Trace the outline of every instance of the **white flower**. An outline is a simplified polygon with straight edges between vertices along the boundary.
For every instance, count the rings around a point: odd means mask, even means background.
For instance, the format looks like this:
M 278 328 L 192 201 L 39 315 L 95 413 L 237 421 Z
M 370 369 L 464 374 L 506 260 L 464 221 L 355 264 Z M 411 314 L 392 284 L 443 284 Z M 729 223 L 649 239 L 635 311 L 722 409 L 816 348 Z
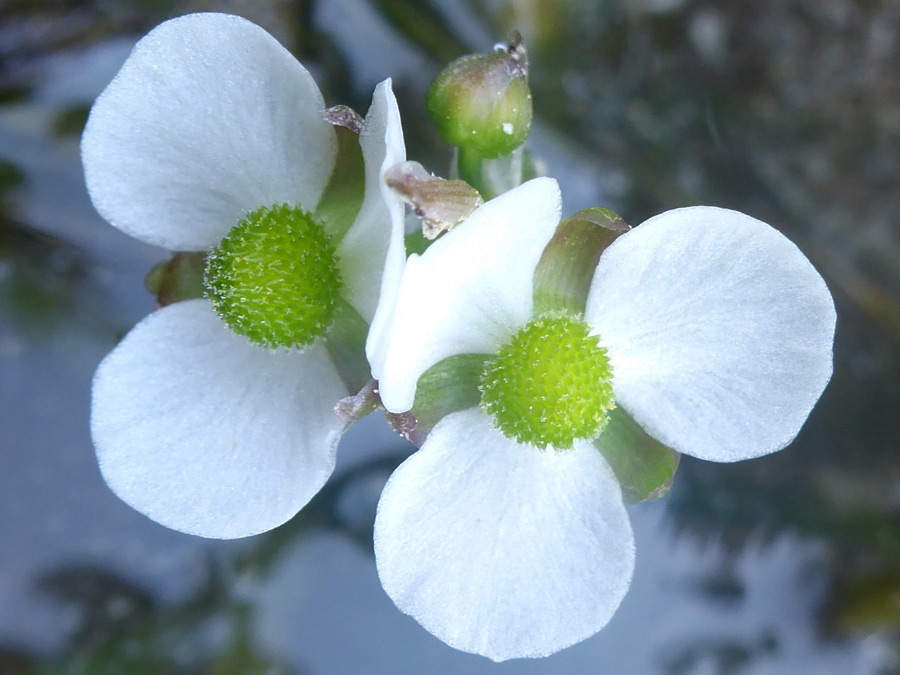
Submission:
M 564 450 L 523 443 L 516 434 L 545 436 L 555 429 L 546 421 L 583 392 L 561 388 L 532 408 L 515 397 L 543 377 L 553 385 L 576 382 L 581 389 L 590 389 L 564 356 L 554 360 L 559 345 L 546 327 L 586 326 L 595 351 L 581 365 L 600 368 L 617 404 L 658 440 L 681 453 L 724 463 L 759 456 L 781 449 L 796 435 L 831 376 L 835 311 L 826 284 L 796 246 L 767 224 L 733 211 L 709 207 L 679 209 L 661 214 L 619 237 L 602 254 L 594 272 L 582 318 L 533 317 L 534 270 L 559 221 L 560 199 L 556 182 L 539 178 L 490 201 L 406 266 L 390 327 L 390 346 L 382 360 L 374 363 L 385 408 L 398 413 L 412 408 L 420 375 L 442 360 L 462 354 L 488 354 L 474 406 L 447 415 L 435 426 L 421 448 L 393 473 L 380 499 L 375 527 L 375 551 L 381 583 L 397 606 L 451 646 L 498 660 L 547 655 L 594 634 L 608 622 L 630 585 L 634 558 L 633 540 L 619 485 L 598 447 L 604 444 L 602 413 L 584 418 L 596 426 Z M 495 365 L 507 357 L 546 353 L 524 379 Z M 525 334 L 536 336 L 532 352 L 512 346 Z M 564 372 L 558 382 L 544 367 L 544 360 Z
M 81 145 L 87 187 L 95 207 L 108 222 L 140 240 L 178 251 L 202 251 L 225 244 L 227 234 L 243 220 L 283 210 L 330 243 L 314 251 L 334 278 L 323 321 L 309 321 L 320 333 L 328 328 L 328 314 L 338 303 L 365 324 L 383 321 L 404 265 L 402 204 L 383 187 L 382 170 L 406 158 L 398 112 L 389 79 L 377 87 L 359 139 L 365 166 L 365 193 L 358 214 L 341 228 L 315 221 L 315 212 L 336 164 L 336 131 L 323 118 L 324 100 L 308 72 L 267 32 L 242 18 L 219 14 L 192 14 L 163 23 L 140 41 L 115 79 L 94 103 Z M 205 298 L 166 305 L 139 323 L 98 367 L 93 383 L 91 430 L 102 474 L 113 491 L 131 506 L 168 527 L 208 537 L 231 538 L 263 532 L 288 520 L 319 490 L 333 470 L 336 446 L 345 424 L 331 413 L 334 402 L 348 394 L 328 340 L 313 332 L 303 348 L 265 348 L 232 331 Z M 279 281 L 280 267 L 264 256 L 264 265 L 247 265 L 242 274 L 265 273 L 268 281 Z M 244 290 L 225 287 L 219 300 L 226 304 Z M 301 275 L 304 268 L 293 259 L 275 261 Z M 385 289 L 383 308 L 376 310 L 381 288 Z M 314 281 L 304 280 L 310 291 L 317 291 Z M 239 321 L 240 307 L 228 320 Z M 234 261 L 221 254 L 223 266 Z

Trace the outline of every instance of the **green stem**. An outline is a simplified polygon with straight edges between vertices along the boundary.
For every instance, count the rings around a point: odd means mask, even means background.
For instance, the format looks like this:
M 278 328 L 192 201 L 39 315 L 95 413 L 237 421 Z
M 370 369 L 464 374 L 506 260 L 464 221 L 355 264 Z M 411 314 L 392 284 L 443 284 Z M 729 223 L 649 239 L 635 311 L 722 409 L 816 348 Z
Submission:
M 483 160 L 479 153 L 470 148 L 464 147 L 458 147 L 457 160 L 457 166 L 459 177 L 477 190 L 485 201 L 489 200 L 493 196 L 485 180 L 483 172 Z

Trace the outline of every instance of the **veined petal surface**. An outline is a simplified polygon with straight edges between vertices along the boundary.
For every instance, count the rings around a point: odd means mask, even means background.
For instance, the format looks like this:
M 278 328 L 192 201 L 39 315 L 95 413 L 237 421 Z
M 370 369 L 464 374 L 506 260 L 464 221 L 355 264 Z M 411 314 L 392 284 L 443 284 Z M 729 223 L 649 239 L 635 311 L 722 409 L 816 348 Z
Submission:
M 532 311 L 532 283 L 535 266 L 559 222 L 561 206 L 559 188 L 554 179 L 538 177 L 482 205 L 469 218 L 436 241 L 420 256 L 410 255 L 405 268 L 391 325 L 384 328 L 388 335 L 378 338 L 389 341 L 382 366 L 373 362 L 373 369 L 380 372 L 379 382 L 382 401 L 390 412 L 404 412 L 413 405 L 417 380 L 429 367 L 449 356 L 468 353 L 492 353 L 529 319 Z
M 167 527 L 207 537 L 234 538 L 264 532 L 290 519 L 322 487 L 334 468 L 335 450 L 344 425 L 330 410 L 335 401 L 348 394 L 322 346 L 315 345 L 302 352 L 267 351 L 228 331 L 205 300 L 189 300 L 159 309 L 137 325 L 98 367 L 92 391 L 91 431 L 102 474 L 113 491 L 129 505 Z
M 298 204 L 308 210 L 314 209 L 330 175 L 336 144 L 332 127 L 322 119 L 323 99 L 311 76 L 278 41 L 257 25 L 236 16 L 210 13 L 188 15 L 165 22 L 139 41 L 117 76 L 94 103 L 82 139 L 81 149 L 87 187 L 95 207 L 108 222 L 138 239 L 175 250 L 202 250 L 212 246 L 250 210 L 279 203 Z
M 360 210 L 353 224 L 342 239 L 337 251 L 346 298 L 368 323 L 372 324 L 381 296 L 384 300 L 383 314 L 389 314 L 393 305 L 405 261 L 404 228 L 404 204 L 398 195 L 387 186 L 383 178 L 385 172 L 390 166 L 405 161 L 406 155 L 399 111 L 391 86 L 391 80 L 387 79 L 377 86 L 359 138 L 365 166 L 365 192 Z
M 389 479 L 379 503 L 375 527 L 375 555 L 381 583 L 397 606 L 450 646 L 497 660 L 548 655 L 594 634 L 608 622 L 629 588 L 634 562 L 633 537 L 617 481 L 600 454 L 587 442 L 577 442 L 571 451 L 541 451 L 505 438 L 479 408 L 449 414 L 436 426 L 421 449 L 404 462 Z
M 830 378 L 832 370 L 832 348 L 836 317 L 832 298 L 821 276 L 795 245 L 767 224 L 739 212 L 710 207 L 694 207 L 665 212 L 618 238 L 600 258 L 587 301 L 586 318 L 609 351 L 617 400 L 647 432 L 664 444 L 683 453 L 708 460 L 727 462 L 756 457 L 781 449 L 795 437 Z

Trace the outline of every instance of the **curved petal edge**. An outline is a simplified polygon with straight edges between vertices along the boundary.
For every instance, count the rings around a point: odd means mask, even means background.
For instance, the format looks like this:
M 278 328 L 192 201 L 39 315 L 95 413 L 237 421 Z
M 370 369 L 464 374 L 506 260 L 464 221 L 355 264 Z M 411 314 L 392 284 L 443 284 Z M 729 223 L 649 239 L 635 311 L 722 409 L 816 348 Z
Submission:
M 287 521 L 316 494 L 333 471 L 336 447 L 345 424 L 331 413 L 334 402 L 348 395 L 324 349 L 317 344 L 301 353 L 265 350 L 226 330 L 206 300 L 189 300 L 164 307 L 142 320 L 102 362 L 93 377 L 91 431 L 102 475 L 111 489 L 125 502 L 159 523 L 176 530 L 211 538 L 236 538 L 264 532 Z
M 634 541 L 618 483 L 598 451 L 583 441 L 567 452 L 543 451 L 506 439 L 478 408 L 450 414 L 436 426 L 421 449 L 404 462 L 389 479 L 379 503 L 375 526 L 375 556 L 381 583 L 397 606 L 450 646 L 497 660 L 546 656 L 595 634 L 609 621 L 629 588 L 634 566 Z
M 277 40 L 260 27 L 237 16 L 203 12 L 165 21 L 140 40 L 116 77 L 94 103 L 81 140 L 81 153 L 87 188 L 95 208 L 110 224 L 145 242 L 179 251 L 198 251 L 211 247 L 250 210 L 281 203 L 298 204 L 309 211 L 317 204 L 333 167 L 337 143 L 331 126 L 322 119 L 323 97 L 309 73 Z
M 338 251 L 348 301 L 372 327 L 368 335 L 367 353 L 380 351 L 377 344 L 382 326 L 392 313 L 406 258 L 404 238 L 405 203 L 384 182 L 384 173 L 388 168 L 407 159 L 399 110 L 393 93 L 391 80 L 387 79 L 377 86 L 359 138 L 365 165 L 365 193 L 359 214 L 341 242 Z M 377 358 L 370 357 L 370 362 L 377 362 Z
M 823 279 L 799 249 L 773 227 L 742 213 L 713 207 L 693 207 L 670 211 L 655 217 L 617 239 L 600 258 L 588 297 L 586 318 L 609 351 L 617 400 L 647 432 L 668 447 L 701 459 L 729 462 L 761 456 L 783 448 L 796 436 L 830 379 L 836 315 L 833 300 Z

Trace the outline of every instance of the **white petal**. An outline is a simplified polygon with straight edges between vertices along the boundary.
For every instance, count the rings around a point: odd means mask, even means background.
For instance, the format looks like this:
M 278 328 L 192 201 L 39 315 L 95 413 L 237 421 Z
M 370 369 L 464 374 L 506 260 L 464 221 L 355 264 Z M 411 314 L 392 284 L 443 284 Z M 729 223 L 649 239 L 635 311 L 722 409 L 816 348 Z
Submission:
M 328 180 L 334 158 L 336 141 L 331 126 L 322 119 L 323 99 L 311 76 L 274 38 L 259 27 L 239 17 L 221 14 L 193 14 L 162 23 L 139 42 L 121 70 L 94 104 L 82 140 L 81 148 L 87 186 L 95 207 L 107 221 L 134 237 L 175 250 L 202 250 L 213 245 L 250 210 L 276 203 L 296 203 L 313 210 Z
M 655 217 L 616 240 L 601 257 L 588 296 L 586 318 L 609 349 L 617 400 L 655 439 L 683 453 L 715 461 L 736 461 L 766 454 L 786 446 L 798 432 L 831 376 L 835 313 L 832 298 L 822 278 L 795 245 L 770 226 L 738 212 L 710 207 L 678 208 Z
M 372 323 L 381 294 L 385 299 L 382 315 L 390 314 L 405 261 L 404 226 L 404 204 L 397 194 L 387 186 L 383 178 L 386 169 L 405 160 L 406 156 L 399 112 L 389 78 L 377 86 L 360 135 L 360 143 L 365 164 L 365 193 L 359 213 L 339 245 L 338 256 L 347 299 L 367 322 Z
M 559 223 L 561 206 L 559 188 L 554 179 L 538 177 L 484 204 L 465 221 L 436 241 L 421 256 L 411 255 L 407 262 L 392 323 L 386 327 L 388 346 L 379 382 L 382 401 L 390 412 L 404 412 L 412 406 L 417 380 L 430 366 L 451 355 L 467 353 L 492 353 L 529 319 L 532 311 L 533 273 L 542 252 Z
M 545 656 L 594 634 L 609 621 L 629 587 L 634 565 L 633 537 L 618 483 L 598 451 L 583 441 L 567 452 L 541 451 L 505 438 L 479 409 L 471 409 L 448 416 L 433 429 L 424 446 L 394 472 L 381 496 L 375 526 L 375 555 L 382 584 L 397 606 L 450 646 L 498 660 L 520 657 Z
M 103 477 L 114 492 L 134 508 L 170 528 L 207 537 L 234 538 L 266 531 L 287 521 L 320 489 L 333 470 L 336 446 L 344 426 L 331 411 L 334 401 L 347 394 L 323 348 L 315 345 L 301 353 L 269 352 L 228 331 L 205 300 L 191 300 L 161 308 L 139 323 L 98 367 L 93 383 L 91 429 Z

